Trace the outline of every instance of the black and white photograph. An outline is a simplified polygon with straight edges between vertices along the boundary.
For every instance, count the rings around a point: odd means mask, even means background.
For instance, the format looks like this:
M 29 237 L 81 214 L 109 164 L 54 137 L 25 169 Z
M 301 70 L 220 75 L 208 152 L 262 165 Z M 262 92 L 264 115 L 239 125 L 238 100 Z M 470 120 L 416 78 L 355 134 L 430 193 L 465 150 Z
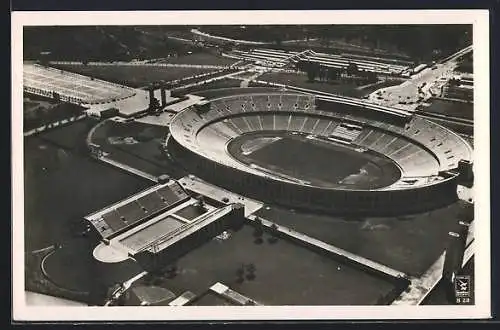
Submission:
M 12 26 L 13 299 L 14 317 L 26 320 L 348 319 L 484 318 L 490 316 L 489 83 L 488 13 L 480 10 L 430 11 L 216 12 L 13 12 Z

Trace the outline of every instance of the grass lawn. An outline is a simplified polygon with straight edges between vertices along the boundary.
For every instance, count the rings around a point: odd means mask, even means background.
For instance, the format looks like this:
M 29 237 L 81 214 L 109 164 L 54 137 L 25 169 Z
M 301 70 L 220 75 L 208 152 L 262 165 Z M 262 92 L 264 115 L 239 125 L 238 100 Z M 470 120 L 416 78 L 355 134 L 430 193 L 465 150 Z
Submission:
M 276 207 L 272 207 L 268 210 L 264 208 L 258 211 L 257 215 L 300 232 L 364 257 L 378 262 L 400 271 L 416 276 L 422 274 L 438 257 L 446 249 L 448 231 L 457 230 L 458 216 L 466 206 L 461 201 L 447 207 L 423 214 L 402 217 L 346 219 L 325 215 L 307 214 Z
M 91 292 L 96 286 L 96 284 L 101 284 L 108 287 L 117 282 L 123 282 L 143 271 L 137 263 L 130 259 L 117 263 L 112 264 L 102 263 L 94 259 L 92 252 L 96 244 L 92 242 L 87 238 L 78 238 L 70 241 L 65 244 L 46 259 L 44 266 L 51 281 L 59 287 L 68 290 L 83 292 Z
M 281 73 L 283 72 L 276 73 L 266 73 L 259 77 L 258 80 L 271 82 L 315 90 L 352 97 L 363 97 L 366 93 L 360 90 L 358 90 L 356 85 L 351 83 L 347 84 L 336 84 L 316 81 L 311 83 L 307 79 L 307 75 L 295 73 Z
M 161 285 L 174 292 L 191 291 L 196 294 L 203 294 L 209 287 L 217 282 L 221 282 L 238 292 L 261 303 L 268 305 L 351 305 L 376 304 L 381 298 L 394 289 L 394 284 L 381 278 L 362 271 L 347 264 L 343 264 L 333 259 L 281 238 L 277 242 L 271 243 L 269 233 L 265 232 L 261 242 L 257 242 L 254 236 L 254 228 L 250 225 L 245 225 L 241 230 L 231 233 L 230 239 L 222 240 L 214 239 L 181 257 L 176 263 L 178 271 L 175 277 L 163 280 Z M 255 266 L 254 277 L 249 276 L 248 271 L 244 271 L 240 279 L 237 273 L 238 268 L 243 266 L 246 270 L 251 263 Z M 209 305 L 218 304 L 221 302 L 205 301 Z M 203 298 L 195 304 L 203 304 Z
M 141 87 L 153 82 L 162 80 L 169 81 L 175 80 L 210 72 L 217 70 L 215 69 L 176 67 L 142 66 L 108 65 L 102 66 L 86 65 L 57 65 L 61 69 L 89 76 L 92 76 L 96 78 L 121 84 L 132 87 Z
M 78 219 L 111 203 L 128 196 L 151 185 L 149 181 L 127 174 L 122 171 L 103 164 L 82 155 L 78 152 L 78 141 L 73 138 L 77 136 L 84 137 L 87 127 L 81 122 L 24 139 L 25 152 L 24 157 L 25 203 L 24 207 L 25 215 L 25 246 L 27 250 L 42 248 L 55 243 L 64 241 L 73 237 L 73 228 Z
M 444 100 L 440 99 L 436 99 L 432 101 L 430 106 L 423 109 L 423 111 L 433 113 L 455 117 L 467 119 L 472 120 L 474 115 L 473 104 L 471 103 L 465 103 L 453 101 Z
M 97 243 L 88 238 L 78 236 L 83 228 L 81 224 L 82 217 L 107 205 L 146 188 L 153 183 L 86 157 L 78 152 L 88 130 L 96 123 L 84 120 L 73 124 L 24 139 L 25 163 L 24 171 L 25 189 L 24 205 L 25 227 L 25 249 L 28 255 L 32 250 L 43 248 L 55 244 L 62 244 L 61 248 L 47 258 L 45 264 L 51 283 L 47 281 L 39 271 L 40 260 L 27 257 L 26 266 L 29 270 L 27 288 L 34 291 L 72 299 L 82 300 L 85 295 L 70 291 L 86 292 L 92 289 L 93 284 L 97 281 L 108 285 L 116 281 L 123 280 L 137 274 L 139 267 L 130 263 L 129 261 L 108 267 L 94 260 L 91 252 Z
M 120 123 L 108 120 L 97 129 L 92 137 L 93 142 L 100 145 L 104 151 L 110 153 L 109 157 L 114 160 L 125 164 L 154 176 L 158 176 L 162 174 L 168 174 L 176 178 L 181 177 L 185 175 L 184 171 L 170 161 L 160 149 L 161 145 L 164 141 L 167 131 L 165 127 L 136 122 L 124 123 Z M 112 143 L 112 140 L 127 138 L 132 137 L 137 143 L 132 144 L 118 143 Z

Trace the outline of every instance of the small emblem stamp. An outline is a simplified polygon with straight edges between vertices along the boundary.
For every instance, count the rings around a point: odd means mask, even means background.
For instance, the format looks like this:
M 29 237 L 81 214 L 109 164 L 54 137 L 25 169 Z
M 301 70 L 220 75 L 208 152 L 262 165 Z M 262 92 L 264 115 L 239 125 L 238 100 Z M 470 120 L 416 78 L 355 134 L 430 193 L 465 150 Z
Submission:
M 454 287 L 456 302 L 458 304 L 467 304 L 471 303 L 471 276 L 469 275 L 457 275 L 454 280 Z

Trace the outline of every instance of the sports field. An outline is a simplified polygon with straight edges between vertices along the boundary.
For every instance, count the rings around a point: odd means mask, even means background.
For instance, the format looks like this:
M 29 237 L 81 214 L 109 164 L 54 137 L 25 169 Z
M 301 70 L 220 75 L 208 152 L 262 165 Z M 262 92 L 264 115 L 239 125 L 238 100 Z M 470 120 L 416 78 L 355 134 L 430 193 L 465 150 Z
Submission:
M 168 174 L 177 178 L 185 175 L 184 171 L 180 168 L 172 163 L 161 150 L 161 145 L 164 141 L 167 131 L 166 127 L 136 122 L 122 123 L 109 120 L 97 128 L 91 138 L 92 142 L 101 146 L 102 150 L 109 153 L 109 158 L 137 169 L 154 176 L 158 176 L 162 174 Z
M 389 185 L 400 177 L 400 173 L 396 166 L 389 161 L 370 153 L 359 152 L 344 146 L 328 141 L 306 139 L 300 136 L 287 135 L 276 141 L 268 143 L 250 153 L 241 154 L 241 145 L 247 141 L 247 135 L 236 140 L 228 146 L 231 153 L 238 159 L 248 164 L 254 164 L 270 171 L 300 180 L 312 185 L 325 188 L 344 187 L 358 189 L 371 189 Z M 349 177 L 349 182 L 343 180 Z
M 116 283 L 125 281 L 136 275 L 142 271 L 141 267 L 136 263 L 130 259 L 122 262 L 113 264 L 101 263 L 93 258 L 92 252 L 95 245 L 87 238 L 74 239 L 66 243 L 53 254 L 48 257 L 43 265 L 51 281 L 59 287 L 80 292 L 86 292 L 90 293 L 101 285 L 108 287 Z
M 96 78 L 121 84 L 132 87 L 141 87 L 153 82 L 163 80 L 168 81 L 177 80 L 218 70 L 211 68 L 183 67 L 170 67 L 138 65 L 136 66 L 115 64 L 117 65 L 106 65 L 102 66 L 90 65 L 58 65 L 58 68 L 69 71 Z
M 175 277 L 164 281 L 163 285 L 168 289 L 175 292 L 183 292 L 188 290 L 196 294 L 202 294 L 211 286 L 217 282 L 221 282 L 236 291 L 263 304 L 272 305 L 349 305 L 376 304 L 380 299 L 394 288 L 394 284 L 376 276 L 369 274 L 351 266 L 337 262 L 329 257 L 319 254 L 304 247 L 280 238 L 275 242 L 270 241 L 271 234 L 265 232 L 261 242 L 257 242 L 252 225 L 245 225 L 240 231 L 232 232 L 227 240 L 214 239 L 196 249 L 191 251 L 176 261 L 178 271 Z M 254 266 L 254 276 L 248 275 L 249 264 Z M 240 267 L 245 268 L 240 279 L 237 272 Z M 212 305 L 212 299 L 208 299 L 207 304 Z M 204 303 L 202 298 L 196 305 Z

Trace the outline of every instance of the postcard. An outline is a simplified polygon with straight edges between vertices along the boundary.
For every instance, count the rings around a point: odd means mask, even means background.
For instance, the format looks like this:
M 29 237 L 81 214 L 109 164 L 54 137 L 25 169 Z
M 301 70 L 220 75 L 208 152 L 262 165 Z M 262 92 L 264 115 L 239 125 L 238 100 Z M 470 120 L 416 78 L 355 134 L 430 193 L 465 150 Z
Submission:
M 12 12 L 12 73 L 13 319 L 18 321 L 157 320 L 257 320 L 474 319 L 490 317 L 489 81 L 489 23 L 487 10 L 364 10 L 332 11 L 302 11 Z

